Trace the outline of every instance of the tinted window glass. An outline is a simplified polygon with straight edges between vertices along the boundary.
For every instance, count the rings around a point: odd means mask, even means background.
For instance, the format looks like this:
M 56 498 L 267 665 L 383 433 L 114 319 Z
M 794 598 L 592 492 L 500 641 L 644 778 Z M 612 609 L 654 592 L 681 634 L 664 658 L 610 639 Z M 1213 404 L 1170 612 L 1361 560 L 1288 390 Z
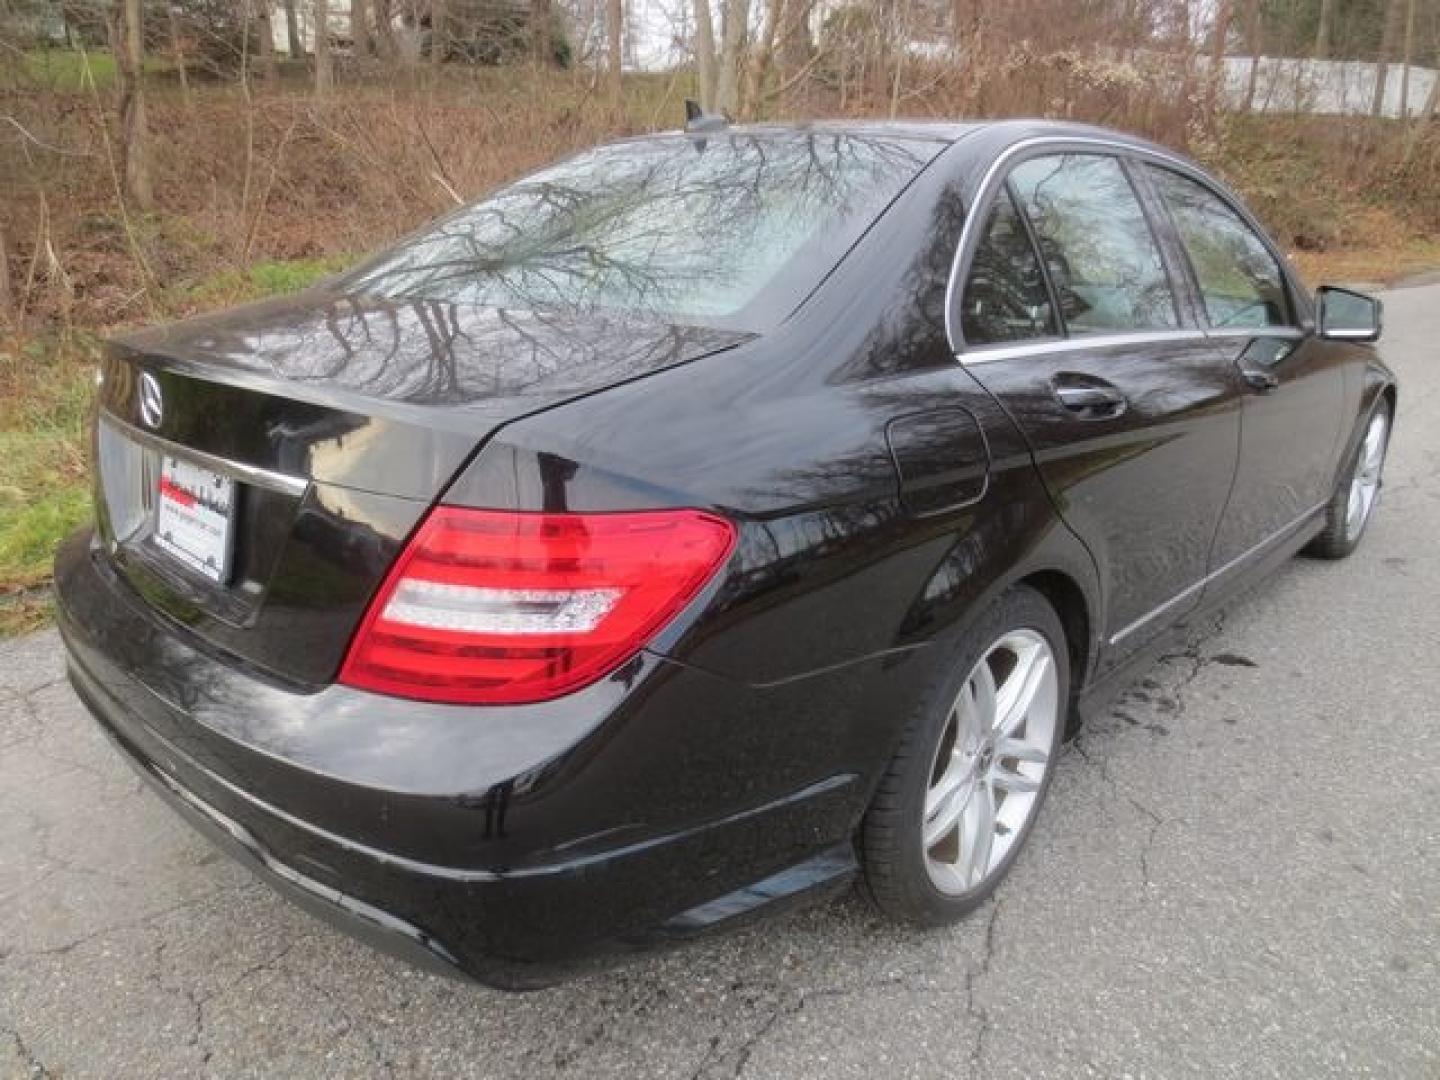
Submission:
M 521 180 L 439 222 L 346 278 L 343 286 L 371 295 L 529 309 L 612 312 L 760 329 L 786 315 L 822 278 L 860 233 L 937 152 L 939 143 L 817 132 L 769 136 L 718 135 L 704 139 L 658 138 L 601 147 Z
M 1007 190 L 1002 190 L 992 206 L 983 240 L 974 255 L 963 298 L 962 329 L 966 343 L 981 344 L 1057 335 L 1055 319 L 1037 254 Z
M 1289 323 L 1289 308 L 1283 275 L 1274 257 L 1248 224 L 1209 189 L 1168 169 L 1147 167 L 1171 213 L 1194 270 L 1211 326 L 1252 328 Z
M 1158 247 L 1135 194 L 1118 161 L 1108 156 L 1075 154 L 1034 159 L 1018 166 L 1011 175 L 1015 190 L 1035 229 L 1067 328 L 1075 333 L 1175 328 L 1178 322 L 1174 300 Z

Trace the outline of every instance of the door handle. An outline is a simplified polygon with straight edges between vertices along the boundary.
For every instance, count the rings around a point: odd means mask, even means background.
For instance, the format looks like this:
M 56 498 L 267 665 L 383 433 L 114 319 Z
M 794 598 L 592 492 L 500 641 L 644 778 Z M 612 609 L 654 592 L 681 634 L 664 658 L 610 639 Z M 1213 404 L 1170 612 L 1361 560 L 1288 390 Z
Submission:
M 1258 369 L 1241 369 L 1241 375 L 1248 386 L 1263 393 L 1276 389 L 1281 384 L 1278 377 L 1274 372 Z
M 1091 385 L 1055 385 L 1052 390 L 1060 403 L 1068 410 L 1076 413 L 1085 419 L 1108 419 L 1121 415 L 1126 409 L 1128 399 L 1114 386 L 1089 384 Z

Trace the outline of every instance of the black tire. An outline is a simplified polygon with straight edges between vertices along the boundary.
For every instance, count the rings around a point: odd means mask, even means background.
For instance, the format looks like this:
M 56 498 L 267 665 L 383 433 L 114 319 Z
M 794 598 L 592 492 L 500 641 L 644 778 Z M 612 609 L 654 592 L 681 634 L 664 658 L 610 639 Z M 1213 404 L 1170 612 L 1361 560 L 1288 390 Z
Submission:
M 946 668 L 906 724 L 898 748 L 887 767 L 859 831 L 863 890 L 879 911 L 895 919 L 924 926 L 952 924 L 986 900 L 1010 870 L 1037 818 L 1055 771 L 1068 717 L 1070 682 L 1069 657 L 1064 629 L 1058 615 L 1039 592 L 1019 585 L 1004 593 L 950 648 Z M 921 837 L 922 817 L 941 740 L 945 738 L 952 707 L 976 665 L 1004 635 L 1016 630 L 1030 630 L 1043 636 L 1053 655 L 1057 680 L 1057 710 L 1048 757 L 1032 811 L 1002 859 L 977 886 L 964 893 L 945 893 L 932 882 Z
M 1376 490 L 1374 502 L 1359 523 L 1358 528 L 1351 528 L 1348 521 L 1348 513 L 1351 485 L 1363 457 L 1366 433 L 1377 416 L 1384 416 L 1387 425 L 1382 453 L 1382 466 L 1393 424 L 1392 411 L 1388 400 L 1383 399 L 1363 418 L 1355 446 L 1341 473 L 1325 511 L 1325 527 L 1303 551 L 1306 556 L 1328 559 L 1340 559 L 1349 556 L 1358 546 L 1364 535 L 1379 500 L 1380 491 Z

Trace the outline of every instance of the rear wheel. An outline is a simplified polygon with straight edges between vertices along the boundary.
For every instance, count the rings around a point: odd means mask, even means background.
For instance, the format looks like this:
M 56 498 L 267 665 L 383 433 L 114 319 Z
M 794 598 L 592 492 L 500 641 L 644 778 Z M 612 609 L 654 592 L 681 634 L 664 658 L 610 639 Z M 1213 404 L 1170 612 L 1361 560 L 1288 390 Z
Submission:
M 1381 402 L 1372 413 L 1360 442 L 1327 507 L 1325 528 L 1307 548 L 1306 553 L 1325 558 L 1338 559 L 1349 555 L 1358 546 L 1378 501 L 1391 424 L 1391 411 L 1388 403 Z
M 941 925 L 958 919 L 986 899 L 1009 870 L 1030 831 L 1050 783 L 1063 735 L 1070 676 L 1064 631 L 1054 609 L 1034 590 L 1019 586 L 1004 595 L 965 635 L 944 678 L 909 722 L 862 825 L 861 842 L 865 885 L 876 906 L 893 917 L 926 925 Z

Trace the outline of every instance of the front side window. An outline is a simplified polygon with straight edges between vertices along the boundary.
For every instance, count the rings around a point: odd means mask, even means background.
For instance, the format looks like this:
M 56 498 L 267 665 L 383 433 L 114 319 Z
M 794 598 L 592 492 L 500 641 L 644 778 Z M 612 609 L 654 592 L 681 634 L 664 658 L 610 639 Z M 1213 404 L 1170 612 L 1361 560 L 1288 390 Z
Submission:
M 1217 195 L 1199 183 L 1162 167 L 1146 167 L 1173 219 L 1193 269 L 1212 328 L 1256 328 L 1289 324 L 1289 304 L 1283 275 L 1274 256 L 1246 222 Z
M 967 344 L 984 344 L 1055 336 L 1058 329 L 1038 256 L 1007 189 L 1002 189 L 992 205 L 983 239 L 974 256 L 962 300 L 962 331 Z
M 1160 250 L 1135 193 L 1117 158 L 1092 154 L 1065 154 L 1032 159 L 1016 167 L 1011 175 L 1012 185 L 1035 231 L 1067 329 L 1073 334 L 1173 329 L 1178 326 L 1177 309 Z
M 365 295 L 522 309 L 646 316 L 669 322 L 711 324 L 750 330 L 766 330 L 806 297 L 880 213 L 937 153 L 941 143 L 820 131 L 770 135 L 723 133 L 701 139 L 677 136 L 602 146 L 525 178 L 436 223 L 342 280 L 341 286 Z

